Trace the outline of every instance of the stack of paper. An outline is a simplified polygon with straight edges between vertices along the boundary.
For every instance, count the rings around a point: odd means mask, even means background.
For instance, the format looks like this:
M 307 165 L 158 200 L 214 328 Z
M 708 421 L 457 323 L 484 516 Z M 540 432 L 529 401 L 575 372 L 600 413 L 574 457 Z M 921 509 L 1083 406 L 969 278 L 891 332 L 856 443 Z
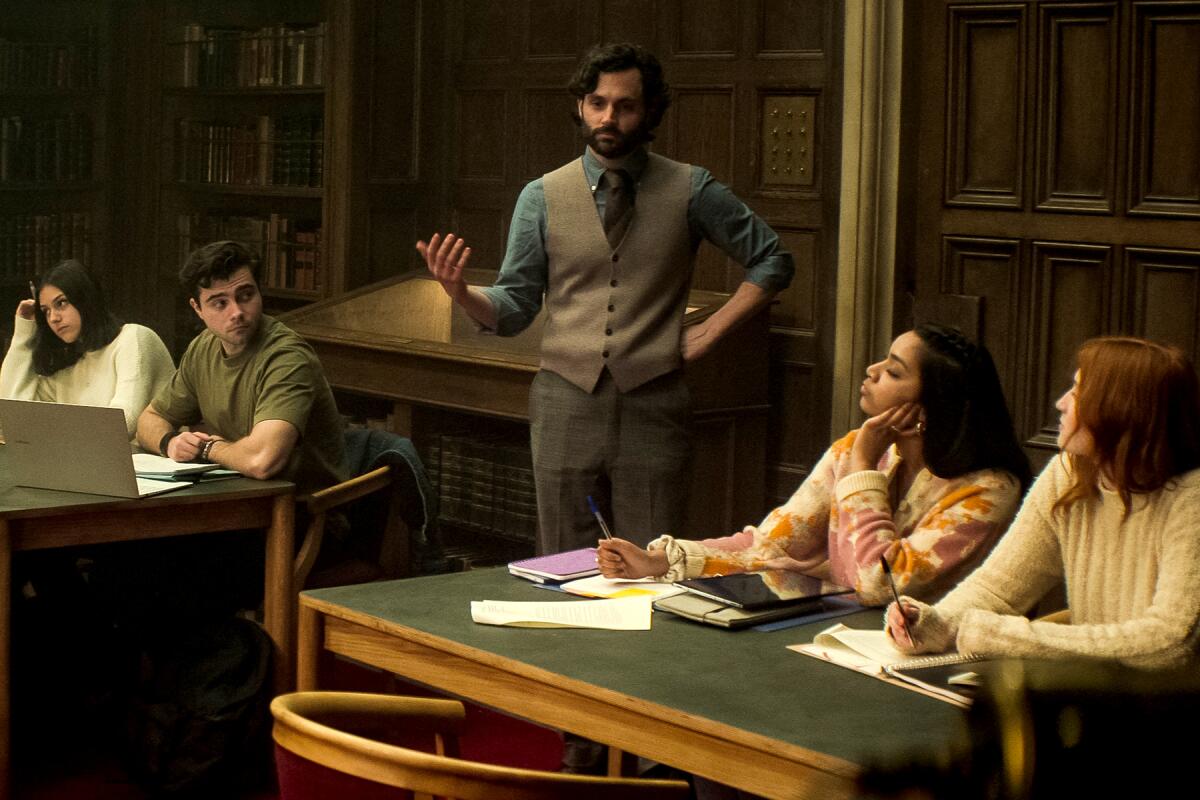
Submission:
M 472 621 L 483 624 L 524 627 L 585 628 L 615 630 L 651 630 L 651 601 L 647 596 L 617 599 L 565 602 L 527 602 L 486 600 L 471 602 Z
M 136 453 L 132 455 L 136 477 L 162 481 L 191 481 L 221 477 L 233 477 L 239 475 L 236 471 L 222 468 L 214 463 L 178 462 L 171 459 L 147 453 Z
M 927 681 L 915 680 L 905 672 L 965 664 L 982 660 L 979 656 L 955 652 L 930 655 L 912 655 L 898 649 L 882 629 L 863 630 L 850 628 L 838 623 L 818 633 L 812 643 L 791 645 L 789 649 L 882 679 L 958 705 L 968 705 L 971 699 L 960 689 L 932 685 Z

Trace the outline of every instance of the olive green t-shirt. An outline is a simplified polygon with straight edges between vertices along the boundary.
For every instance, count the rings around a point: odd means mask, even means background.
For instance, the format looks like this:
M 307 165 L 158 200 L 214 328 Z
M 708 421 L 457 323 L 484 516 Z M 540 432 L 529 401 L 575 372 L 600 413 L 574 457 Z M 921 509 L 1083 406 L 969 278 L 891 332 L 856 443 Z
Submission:
M 265 420 L 281 420 L 291 423 L 300 433 L 300 438 L 280 478 L 294 481 L 300 494 L 314 491 L 345 479 L 343 426 L 331 391 L 315 352 L 300 336 L 274 318 L 263 315 L 257 334 L 240 354 L 226 358 L 219 339 L 207 329 L 193 340 L 184 354 L 173 378 L 151 402 L 156 411 L 177 427 L 204 422 L 209 429 L 232 442 L 248 436 L 255 424 Z

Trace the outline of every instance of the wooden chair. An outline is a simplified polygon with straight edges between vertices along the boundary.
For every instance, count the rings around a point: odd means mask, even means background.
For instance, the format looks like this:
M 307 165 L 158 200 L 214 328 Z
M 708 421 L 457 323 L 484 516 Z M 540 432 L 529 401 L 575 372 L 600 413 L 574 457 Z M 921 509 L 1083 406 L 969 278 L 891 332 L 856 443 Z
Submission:
M 426 566 L 431 552 L 440 552 L 436 537 L 437 497 L 416 451 L 408 439 L 392 432 L 370 429 L 347 429 L 344 433 L 348 465 L 356 477 L 297 499 L 297 524 L 304 526 L 302 544 L 294 563 L 294 585 L 298 588 L 317 588 L 401 577 L 410 573 L 412 560 L 419 560 Z M 338 509 L 347 512 L 347 520 L 360 529 L 350 533 L 355 541 L 351 548 L 359 549 L 364 542 L 378 543 L 378 549 L 369 553 L 348 554 L 339 562 L 322 566 L 313 574 L 326 535 L 329 513 Z M 379 493 L 379 504 L 373 506 L 367 497 Z M 418 536 L 415 546 L 410 534 Z
M 460 800 L 523 800 L 625 798 L 632 800 L 674 800 L 688 797 L 689 789 L 686 782 L 584 776 L 520 769 L 457 759 L 457 735 L 463 726 L 464 708 L 458 701 L 345 692 L 301 692 L 277 696 L 271 704 L 281 800 L 303 800 L 310 797 L 445 797 Z M 420 733 L 433 745 L 431 753 L 367 738 L 359 733 L 377 737 L 392 733 L 408 744 Z M 378 793 L 382 786 L 409 792 Z
M 408 543 L 408 527 L 393 510 L 388 510 L 386 527 L 383 533 L 378 564 L 357 559 L 334 565 L 316 575 L 311 575 L 323 542 L 327 516 L 330 511 L 341 508 L 374 493 L 393 490 L 394 468 L 384 465 L 374 470 L 322 490 L 297 498 L 298 516 L 308 519 L 301 546 L 294 560 L 293 573 L 293 584 L 297 589 L 361 583 L 378 579 L 400 577 L 409 570 Z

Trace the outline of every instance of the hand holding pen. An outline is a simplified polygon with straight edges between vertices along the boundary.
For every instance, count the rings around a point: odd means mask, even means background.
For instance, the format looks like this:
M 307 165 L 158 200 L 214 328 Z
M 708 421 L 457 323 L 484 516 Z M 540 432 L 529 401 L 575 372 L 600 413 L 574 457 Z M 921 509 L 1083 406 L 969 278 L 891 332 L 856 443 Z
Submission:
M 880 561 L 883 572 L 887 579 L 894 601 L 895 614 L 899 615 L 900 621 L 909 646 L 915 649 L 917 645 L 917 641 L 913 635 L 907 615 L 897 590 L 891 568 L 885 557 L 881 553 Z M 888 627 L 895 631 L 892 613 L 889 609 L 888 620 Z
M 20 301 L 16 311 L 17 315 L 26 320 L 33 320 L 35 317 L 35 309 L 37 302 L 37 295 L 34 283 L 29 281 L 30 297 Z

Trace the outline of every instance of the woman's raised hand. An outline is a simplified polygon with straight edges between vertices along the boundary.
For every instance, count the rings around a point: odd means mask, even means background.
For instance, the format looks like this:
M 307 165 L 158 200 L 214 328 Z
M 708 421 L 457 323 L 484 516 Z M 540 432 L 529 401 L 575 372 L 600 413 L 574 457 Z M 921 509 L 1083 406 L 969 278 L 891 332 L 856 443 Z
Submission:
M 921 419 L 922 409 L 918 403 L 909 402 L 888 409 L 866 421 L 857 433 L 851 453 L 851 468 L 853 472 L 875 469 L 887 448 L 893 443 L 903 438 L 920 436 L 923 430 Z
M 20 300 L 16 310 L 16 314 L 23 319 L 28 320 L 33 320 L 35 313 L 35 305 L 33 300 L 29 299 Z

